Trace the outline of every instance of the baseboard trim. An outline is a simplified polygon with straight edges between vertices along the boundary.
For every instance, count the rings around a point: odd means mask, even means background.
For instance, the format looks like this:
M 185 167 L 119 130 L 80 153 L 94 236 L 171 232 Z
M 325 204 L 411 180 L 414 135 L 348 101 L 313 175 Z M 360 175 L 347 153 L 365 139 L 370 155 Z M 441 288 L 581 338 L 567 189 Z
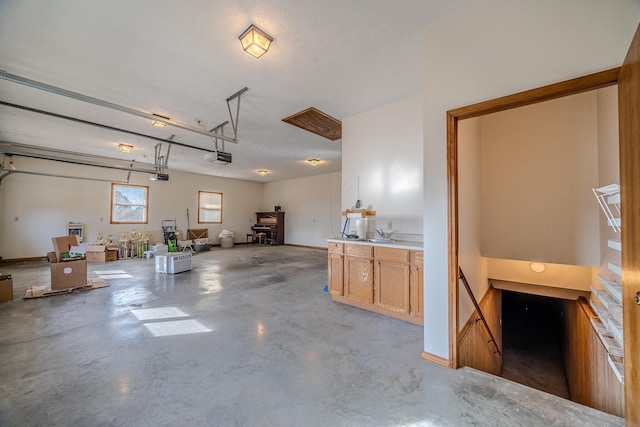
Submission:
M 311 249 L 328 250 L 328 247 L 319 247 L 315 246 L 305 245 L 289 244 L 285 243 L 284 246 L 288 246 L 306 248 Z
M 45 256 L 40 257 L 19 258 L 9 259 L 0 258 L 0 265 L 3 264 L 9 264 L 27 262 L 45 261 L 48 258 Z
M 450 360 L 446 358 L 441 357 L 425 351 L 423 351 L 422 354 L 422 358 L 429 361 L 433 362 L 446 367 L 453 368 L 450 364 Z

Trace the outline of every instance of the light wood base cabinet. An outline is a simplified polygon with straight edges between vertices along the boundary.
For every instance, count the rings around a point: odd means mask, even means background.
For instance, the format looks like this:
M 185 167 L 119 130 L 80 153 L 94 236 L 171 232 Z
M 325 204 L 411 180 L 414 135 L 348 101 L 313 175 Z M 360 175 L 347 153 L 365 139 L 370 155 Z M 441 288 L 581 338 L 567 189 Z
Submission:
M 347 245 L 345 247 L 344 270 L 344 296 L 352 300 L 369 304 L 373 304 L 374 299 L 373 284 L 373 260 L 371 257 L 371 246 Z
M 395 249 L 384 247 L 374 247 L 375 271 L 375 304 L 383 308 L 400 313 L 408 314 L 410 305 L 409 297 L 410 291 L 409 280 L 410 276 L 409 257 L 409 250 L 403 249 Z
M 344 245 L 342 244 L 330 242 L 328 250 L 328 292 L 332 295 L 344 295 L 344 257 L 343 253 L 344 249 Z
M 343 303 L 417 324 L 423 325 L 423 251 L 367 245 L 330 242 L 328 255 L 329 279 L 328 289 L 334 301 Z

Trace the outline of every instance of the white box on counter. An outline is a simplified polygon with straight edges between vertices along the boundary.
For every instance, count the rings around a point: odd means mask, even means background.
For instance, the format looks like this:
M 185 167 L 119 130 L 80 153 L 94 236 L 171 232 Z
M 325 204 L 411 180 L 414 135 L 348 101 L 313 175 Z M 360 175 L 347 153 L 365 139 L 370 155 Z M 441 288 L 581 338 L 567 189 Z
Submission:
M 167 254 L 168 252 L 168 245 L 160 243 L 157 244 L 151 247 L 151 249 L 155 254 L 156 255 Z

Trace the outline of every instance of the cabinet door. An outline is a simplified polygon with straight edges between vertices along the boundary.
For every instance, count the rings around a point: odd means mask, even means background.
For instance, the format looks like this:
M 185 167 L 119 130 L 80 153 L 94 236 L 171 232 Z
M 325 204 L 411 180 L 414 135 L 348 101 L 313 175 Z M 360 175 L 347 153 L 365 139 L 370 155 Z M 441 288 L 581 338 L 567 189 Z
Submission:
M 344 296 L 356 301 L 364 302 L 369 304 L 373 304 L 373 260 L 369 258 L 346 256 L 344 258 L 345 275 L 344 280 Z
M 383 308 L 397 312 L 404 313 L 409 313 L 409 284 L 410 268 L 408 264 L 382 261 L 376 261 L 375 270 L 375 287 L 376 291 L 375 296 L 375 304 Z
M 343 296 L 343 255 L 335 253 L 330 252 L 328 258 L 328 293 Z
M 410 314 L 422 318 L 424 317 L 423 305 L 424 303 L 423 291 L 424 271 L 423 266 L 411 265 L 410 290 Z

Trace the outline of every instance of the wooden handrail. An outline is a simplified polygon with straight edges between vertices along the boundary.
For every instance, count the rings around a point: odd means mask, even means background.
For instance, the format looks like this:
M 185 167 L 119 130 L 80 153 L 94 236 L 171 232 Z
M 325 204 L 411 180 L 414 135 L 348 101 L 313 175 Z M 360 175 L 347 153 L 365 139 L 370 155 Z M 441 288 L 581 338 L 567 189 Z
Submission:
M 490 337 L 491 338 L 489 342 L 493 342 L 496 351 L 501 357 L 501 352 L 498 345 L 484 316 L 478 303 L 474 296 L 469 284 L 461 268 L 459 268 L 459 279 L 461 279 L 473 303 L 481 321 L 482 321 Z

